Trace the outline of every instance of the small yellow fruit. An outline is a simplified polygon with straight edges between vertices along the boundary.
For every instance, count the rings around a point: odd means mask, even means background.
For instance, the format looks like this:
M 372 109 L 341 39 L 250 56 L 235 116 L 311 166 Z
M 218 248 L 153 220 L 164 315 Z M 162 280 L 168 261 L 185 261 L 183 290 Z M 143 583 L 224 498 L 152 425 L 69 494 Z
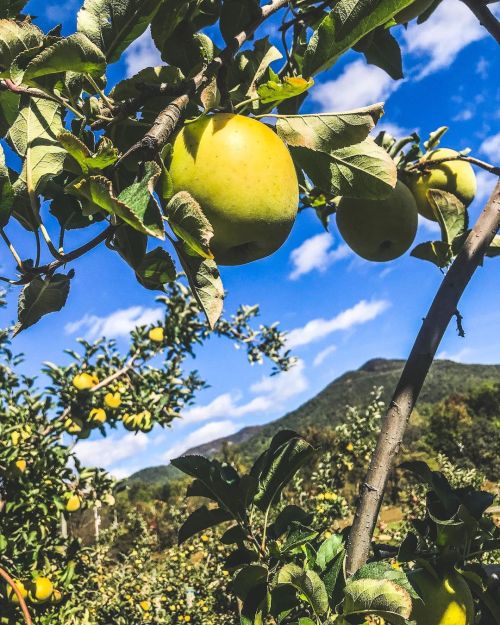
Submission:
M 73 384 L 79 391 L 85 390 L 89 390 L 99 382 L 98 378 L 95 375 L 84 372 L 74 376 L 73 380 Z
M 438 578 L 427 571 L 421 569 L 410 572 L 409 577 L 412 584 L 421 597 L 423 602 L 415 600 L 411 618 L 419 625 L 473 625 L 475 612 L 472 595 L 468 585 L 462 577 L 455 573 L 448 574 L 442 579 Z
M 346 450 L 350 452 L 352 452 L 354 448 L 353 444 L 354 443 L 350 442 L 346 445 Z
M 112 393 L 110 392 L 105 395 L 104 400 L 105 405 L 110 408 L 114 409 L 118 408 L 121 404 L 121 396 L 119 392 Z
M 11 603 L 18 604 L 19 600 L 17 595 L 14 590 L 10 584 L 6 584 L 6 595 L 8 599 Z M 27 590 L 25 586 L 21 581 L 14 579 L 15 586 L 20 593 L 23 598 L 27 598 L 28 594 Z
M 95 408 L 90 411 L 89 416 L 89 421 L 93 424 L 103 424 L 106 420 L 106 413 L 104 409 L 102 408 Z
M 22 459 L 15 461 L 14 466 L 15 464 L 15 467 L 19 473 L 24 473 L 27 467 L 27 463 L 26 460 Z
M 156 342 L 162 342 L 164 339 L 164 331 L 163 327 L 157 327 L 152 329 L 151 329 L 148 334 L 150 340 Z
M 83 426 L 81 422 L 79 420 L 68 418 L 64 423 L 64 427 L 67 433 L 72 434 L 78 434 L 83 430 Z
M 59 604 L 62 600 L 62 594 L 59 590 L 55 589 L 54 590 L 49 602 L 54 605 L 55 605 Z
M 66 503 L 66 511 L 70 513 L 71 513 L 75 512 L 79 510 L 81 506 L 81 498 L 76 494 L 71 494 L 68 499 Z
M 28 594 L 30 600 L 34 603 L 44 603 L 49 600 L 53 592 L 53 586 L 51 581 L 46 577 L 41 576 L 36 578 L 30 586 Z
M 148 600 L 144 600 L 139 603 L 139 604 L 142 610 L 146 612 L 150 611 L 151 608 L 151 604 Z
M 429 220 L 437 221 L 432 206 L 427 197 L 427 191 L 432 188 L 453 193 L 466 207 L 470 205 L 475 196 L 477 187 L 475 174 L 470 164 L 464 161 L 455 160 L 455 161 L 444 162 L 437 166 L 410 178 L 408 182 L 416 201 L 418 212 Z M 431 161 L 444 158 L 457 156 L 458 152 L 445 148 L 441 148 L 428 153 L 427 158 Z
M 265 124 L 245 116 L 226 113 L 218 113 L 211 116 L 204 116 L 184 126 L 174 141 L 170 171 L 174 192 L 187 191 L 196 199 L 213 227 L 214 235 L 210 242 L 210 247 L 218 264 L 238 265 L 256 260 L 272 254 L 285 242 L 296 218 L 299 197 L 296 171 L 288 149 L 278 135 Z
M 12 444 L 13 446 L 17 446 L 20 440 L 21 436 L 20 432 L 16 431 L 15 431 L 11 433 L 11 438 Z

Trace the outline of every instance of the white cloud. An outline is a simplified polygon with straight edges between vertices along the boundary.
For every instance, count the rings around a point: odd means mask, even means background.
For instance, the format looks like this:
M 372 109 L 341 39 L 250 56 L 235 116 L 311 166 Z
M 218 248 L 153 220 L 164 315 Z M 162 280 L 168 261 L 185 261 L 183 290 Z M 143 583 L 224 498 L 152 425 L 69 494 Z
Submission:
M 485 203 L 490 196 L 497 181 L 497 177 L 484 170 L 480 170 L 482 171 L 476 172 L 477 192 L 476 191 L 475 201 L 480 205 Z
M 485 154 L 492 160 L 496 162 L 500 160 L 500 132 L 496 134 L 489 137 L 483 141 L 479 149 Z
M 183 419 L 178 423 L 184 425 L 216 418 L 238 418 L 247 415 L 279 409 L 285 401 L 307 389 L 308 382 L 304 372 L 304 361 L 298 360 L 295 366 L 288 371 L 269 377 L 264 376 L 250 387 L 250 391 L 257 396 L 244 403 L 241 403 L 241 393 L 235 394 L 226 393 L 218 396 L 208 404 L 194 407 L 187 410 L 183 413 Z
M 362 324 L 374 319 L 385 311 L 391 304 L 385 300 L 374 300 L 370 302 L 362 300 L 351 308 L 343 311 L 331 319 L 326 319 L 320 318 L 309 321 L 305 326 L 292 330 L 287 336 L 287 348 L 294 348 L 320 340 L 332 333 L 336 331 L 347 330 L 356 325 Z
M 335 250 L 331 249 L 334 243 L 334 239 L 330 233 L 326 232 L 314 236 L 306 240 L 298 247 L 291 252 L 290 259 L 293 265 L 293 268 L 289 276 L 290 280 L 296 280 L 301 276 L 315 270 L 323 272 L 333 263 L 346 257 L 350 254 L 349 248 L 345 245 L 340 245 Z
M 474 111 L 470 108 L 465 108 L 457 113 L 453 118 L 453 121 L 467 121 L 473 118 L 474 116 Z
M 192 432 L 180 442 L 168 449 L 162 456 L 166 462 L 181 455 L 190 448 L 195 447 L 219 438 L 233 434 L 238 428 L 236 424 L 229 420 L 223 420 L 209 423 Z
M 314 366 L 318 366 L 322 364 L 327 358 L 337 350 L 337 346 L 335 345 L 331 345 L 318 353 L 314 359 L 313 364 Z
M 47 19 L 54 22 L 61 23 L 62 19 L 61 12 L 62 11 L 67 15 L 72 13 L 79 8 L 79 4 L 78 0 L 67 0 L 62 7 L 60 2 L 55 4 L 49 4 L 45 6 L 45 15 Z
M 458 0 L 444 0 L 428 20 L 422 24 L 411 23 L 405 33 L 406 51 L 424 59 L 416 79 L 421 79 L 439 70 L 450 67 L 462 49 L 470 44 L 487 36 L 487 32 L 468 8 Z
M 469 348 L 465 347 L 454 353 L 450 353 L 444 350 L 437 354 L 437 359 L 443 359 L 450 360 L 456 362 L 463 362 L 465 357 L 471 354 L 473 350 Z
M 372 65 L 367 65 L 363 60 L 358 60 L 345 67 L 343 73 L 336 79 L 316 85 L 311 91 L 312 100 L 319 103 L 323 111 L 343 111 L 357 108 L 385 100 L 401 85 L 403 81 L 395 81 L 381 69 Z
M 489 78 L 488 77 L 488 72 L 490 63 L 489 62 L 486 58 L 482 57 L 481 57 L 477 63 L 476 68 L 476 73 L 483 79 Z
M 132 76 L 147 67 L 151 67 L 158 66 L 163 64 L 160 53 L 155 46 L 148 28 L 141 36 L 132 43 L 125 53 L 125 60 L 127 77 Z
M 380 132 L 384 131 L 391 135 L 397 139 L 399 139 L 409 135 L 413 132 L 418 132 L 417 128 L 411 130 L 407 128 L 403 127 L 398 124 L 388 121 L 383 121 L 378 123 L 372 131 L 372 136 L 377 136 Z
M 147 308 L 140 306 L 133 306 L 126 309 L 120 309 L 105 317 L 101 317 L 87 314 L 78 321 L 66 323 L 65 328 L 65 334 L 83 333 L 88 340 L 92 340 L 102 336 L 109 338 L 113 338 L 123 336 L 127 336 L 136 326 L 152 324 L 160 320 L 163 314 L 161 308 Z
M 95 466 L 107 468 L 119 461 L 132 457 L 139 452 L 145 450 L 149 444 L 149 440 L 147 435 L 141 432 L 136 434 L 131 432 L 121 436 L 111 436 L 91 441 L 81 441 L 77 443 L 74 450 L 78 458 L 84 465 L 91 466 Z
M 418 223 L 419 227 L 424 229 L 433 234 L 437 235 L 441 235 L 441 229 L 438 222 L 430 220 L 425 218 L 419 214 L 418 217 Z

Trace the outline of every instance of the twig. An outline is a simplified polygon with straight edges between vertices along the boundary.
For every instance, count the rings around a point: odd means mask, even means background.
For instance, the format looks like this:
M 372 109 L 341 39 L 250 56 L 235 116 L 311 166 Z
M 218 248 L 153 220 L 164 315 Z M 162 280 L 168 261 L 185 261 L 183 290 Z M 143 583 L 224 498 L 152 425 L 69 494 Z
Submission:
M 13 590 L 16 595 L 23 613 L 24 619 L 27 625 L 32 625 L 32 620 L 29 613 L 25 600 L 11 576 L 2 568 L 0 566 L 0 575 Z
M 93 393 L 108 385 L 115 380 L 126 374 L 134 365 L 138 355 L 139 355 L 139 352 L 135 352 L 129 359 L 122 368 L 118 370 L 104 379 L 94 386 L 89 389 L 89 393 Z
M 20 95 L 26 95 L 30 97 L 38 98 L 52 101 L 60 105 L 65 107 L 72 112 L 80 119 L 85 119 L 84 115 L 65 100 L 52 94 L 48 94 L 39 89 L 28 87 L 21 85 L 17 85 L 9 79 L 0 80 L 0 89 L 7 90 Z
M 500 182 L 499 180 L 492 194 L 475 225 L 444 278 L 418 334 L 397 386 L 382 426 L 365 481 L 362 488 L 347 546 L 347 572 L 350 576 L 365 563 L 369 553 L 372 538 L 383 497 L 385 485 L 394 459 L 400 448 L 408 420 L 414 407 L 440 342 L 451 319 L 456 313 L 460 298 L 475 271 L 482 262 L 486 250 L 500 227 Z
M 481 168 L 496 176 L 500 176 L 500 167 L 496 166 L 471 156 L 461 155 L 460 154 L 455 156 L 438 158 L 430 160 L 428 157 L 424 157 L 409 167 L 407 171 L 411 172 L 416 170 L 420 171 L 424 171 L 427 169 L 431 169 L 440 165 L 446 162 L 459 160 L 468 162 Z
M 0 228 L 0 235 L 4 241 L 17 264 L 17 265 L 22 272 L 24 269 L 23 263 L 20 257 L 15 248 L 8 237 L 3 228 Z
M 479 0 L 462 0 L 463 2 L 477 18 L 482 26 L 491 34 L 496 41 L 500 44 L 500 23 L 487 6 L 487 2 Z

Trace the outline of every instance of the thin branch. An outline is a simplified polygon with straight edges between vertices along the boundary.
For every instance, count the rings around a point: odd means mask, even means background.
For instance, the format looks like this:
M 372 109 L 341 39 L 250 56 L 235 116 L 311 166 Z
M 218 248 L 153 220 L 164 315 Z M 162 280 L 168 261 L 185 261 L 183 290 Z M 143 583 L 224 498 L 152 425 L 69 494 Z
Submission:
M 437 167 L 443 163 L 453 161 L 464 161 L 475 165 L 483 169 L 496 176 L 500 176 L 500 167 L 491 164 L 471 156 L 461 155 L 459 154 L 455 156 L 438 158 L 432 160 L 427 157 L 424 157 L 415 163 L 411 165 L 408 169 L 409 172 L 416 171 L 423 171 Z
M 0 80 L 0 90 L 8 90 L 14 93 L 31 97 L 43 99 L 55 102 L 71 111 L 76 116 L 81 119 L 85 119 L 84 115 L 70 104 L 64 99 L 52 94 L 48 94 L 39 89 L 18 85 L 9 79 Z
M 140 352 L 135 352 L 129 359 L 122 368 L 118 370 L 104 379 L 94 386 L 89 389 L 89 393 L 93 393 L 109 385 L 110 383 L 126 374 L 131 370 L 135 363 Z
M 13 590 L 19 602 L 24 618 L 26 625 L 32 625 L 32 620 L 29 613 L 25 600 L 11 576 L 2 568 L 0 566 L 0 575 Z
M 3 228 L 0 228 L 0 235 L 4 241 L 13 257 L 17 265 L 21 271 L 24 270 L 23 263 L 17 251 L 13 245 L 5 232 Z
M 486 2 L 481 2 L 481 0 L 462 0 L 463 2 L 477 18 L 482 26 L 491 34 L 498 44 L 500 44 L 500 23 L 488 7 Z
M 365 563 L 369 554 L 372 537 L 382 501 L 386 482 L 395 457 L 401 446 L 406 426 L 445 331 L 457 310 L 459 301 L 466 287 L 477 268 L 481 265 L 486 250 L 500 227 L 500 179 L 475 225 L 446 275 L 434 299 L 413 346 L 398 383 L 382 426 L 365 481 L 362 486 L 353 524 L 349 536 L 347 551 L 347 572 L 350 576 Z

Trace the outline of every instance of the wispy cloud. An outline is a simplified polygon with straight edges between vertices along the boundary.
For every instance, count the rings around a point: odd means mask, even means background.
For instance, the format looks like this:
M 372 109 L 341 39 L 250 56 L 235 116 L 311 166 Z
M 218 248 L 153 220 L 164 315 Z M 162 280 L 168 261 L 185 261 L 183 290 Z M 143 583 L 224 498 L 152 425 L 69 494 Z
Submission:
M 169 448 L 162 456 L 163 460 L 167 462 L 181 455 L 189 449 L 217 439 L 226 436 L 233 434 L 238 428 L 237 424 L 230 420 L 221 420 L 208 423 L 192 432 L 180 442 Z
M 141 432 L 136 434 L 131 432 L 122 436 L 114 435 L 108 437 L 90 441 L 81 441 L 76 444 L 75 448 L 75 452 L 80 461 L 87 466 L 94 466 L 108 468 L 120 461 L 134 456 L 148 447 L 149 441 L 148 436 Z
M 315 366 L 319 366 L 332 354 L 337 351 L 337 347 L 336 345 L 332 345 L 320 351 L 315 357 L 313 361 L 313 365 Z
M 326 319 L 320 318 L 312 320 L 302 327 L 292 330 L 287 337 L 287 347 L 294 348 L 309 344 L 320 340 L 332 333 L 336 331 L 347 330 L 357 325 L 363 324 L 374 319 L 384 312 L 391 304 L 386 300 L 374 300 L 370 301 L 362 300 L 352 307 L 342 312 L 330 319 Z
M 422 24 L 410 23 L 404 35 L 406 52 L 423 59 L 415 78 L 421 79 L 439 70 L 447 68 L 454 62 L 460 51 L 472 43 L 487 36 L 487 32 L 468 8 L 462 3 L 455 0 L 444 0 L 428 20 Z
M 430 233 L 434 235 L 440 235 L 441 231 L 440 227 L 438 222 L 427 219 L 419 215 L 418 218 L 418 222 L 419 228 L 425 229 Z
M 124 56 L 125 60 L 127 78 L 132 76 L 147 67 L 151 67 L 158 66 L 163 64 L 160 53 L 155 46 L 148 28 L 139 38 L 134 41 L 126 51 Z
M 464 362 L 464 358 L 470 355 L 473 351 L 471 348 L 465 347 L 454 353 L 450 353 L 444 350 L 437 354 L 437 359 L 443 359 L 450 360 L 456 362 L 460 362 L 458 363 Z
M 314 236 L 306 240 L 298 247 L 291 252 L 290 257 L 293 268 L 289 276 L 290 280 L 295 280 L 304 275 L 314 270 L 322 272 L 326 270 L 331 264 L 350 255 L 350 249 L 345 245 L 340 245 L 336 249 L 332 249 L 334 242 L 333 236 L 330 233 L 326 232 Z
M 67 323 L 64 328 L 66 334 L 70 334 L 81 333 L 87 340 L 92 340 L 102 336 L 109 338 L 114 338 L 128 335 L 136 326 L 152 324 L 160 320 L 163 314 L 161 308 L 147 308 L 140 306 L 135 306 L 118 310 L 105 317 L 101 317 L 87 314 L 79 320 Z
M 343 111 L 361 107 L 381 101 L 385 101 L 402 83 L 402 81 L 395 81 L 381 69 L 372 65 L 367 65 L 363 60 L 358 60 L 345 67 L 341 75 L 333 80 L 318 84 L 310 91 L 312 100 L 318 103 L 323 111 Z
M 500 156 L 500 131 L 498 133 L 489 137 L 482 142 L 480 149 L 486 156 L 495 162 L 499 160 Z
M 476 177 L 477 189 L 475 200 L 479 205 L 484 204 L 485 202 L 490 196 L 497 181 L 497 178 L 488 172 L 483 170 L 476 173 Z

